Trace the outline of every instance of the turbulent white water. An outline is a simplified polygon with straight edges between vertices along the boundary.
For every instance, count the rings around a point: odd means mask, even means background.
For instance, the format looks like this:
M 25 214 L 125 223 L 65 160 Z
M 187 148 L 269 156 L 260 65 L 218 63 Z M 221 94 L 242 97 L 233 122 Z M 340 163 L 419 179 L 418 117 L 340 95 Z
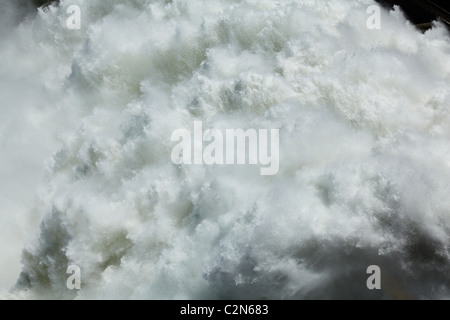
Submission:
M 113 0 L 66 0 L 35 13 L 1 0 L 0 91 L 1 110 L 0 127 L 0 293 L 7 298 L 149 298 L 154 299 L 275 298 L 450 298 L 450 37 L 440 24 L 424 34 L 417 32 L 399 12 L 382 12 L 381 31 L 366 28 L 367 8 L 373 1 L 324 0 L 284 1 L 260 0 Z M 241 166 L 173 165 L 171 134 L 177 128 L 192 128 L 195 119 L 212 128 L 280 128 L 280 169 L 276 176 L 260 176 L 259 167 Z M 366 268 L 378 264 L 382 271 L 382 290 L 368 291 Z M 68 264 L 81 267 L 82 290 L 68 290 L 66 286 Z M 66 8 L 73 3 L 81 7 L 81 30 L 68 30 Z

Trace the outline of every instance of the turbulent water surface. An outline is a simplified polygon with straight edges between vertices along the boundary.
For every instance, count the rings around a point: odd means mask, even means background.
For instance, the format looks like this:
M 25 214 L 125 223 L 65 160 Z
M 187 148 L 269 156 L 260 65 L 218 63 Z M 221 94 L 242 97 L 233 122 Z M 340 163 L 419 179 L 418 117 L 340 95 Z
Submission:
M 366 25 L 370 0 L 315 0 L 293 1 L 251 0 L 65 0 L 37 11 L 9 0 L 0 0 L 0 148 L 0 294 L 7 298 L 41 298 L 212 299 L 233 298 L 260 299 L 335 298 L 450 298 L 450 43 L 448 31 L 439 24 L 422 35 L 397 11 L 381 13 L 381 30 L 369 30 Z M 173 165 L 171 133 L 177 128 L 190 128 L 200 119 L 207 128 L 277 128 L 280 133 L 280 167 L 277 176 L 261 176 L 257 166 Z M 382 290 L 368 290 L 366 269 L 373 264 L 382 269 Z M 69 30 L 66 25 L 68 5 L 78 5 L 81 10 L 81 30 Z M 82 290 L 67 290 L 68 265 L 81 267 Z

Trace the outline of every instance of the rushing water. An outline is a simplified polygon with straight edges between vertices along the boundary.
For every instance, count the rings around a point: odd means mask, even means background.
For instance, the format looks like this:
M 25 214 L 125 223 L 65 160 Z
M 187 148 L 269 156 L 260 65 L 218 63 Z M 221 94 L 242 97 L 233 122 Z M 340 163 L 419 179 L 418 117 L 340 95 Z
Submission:
M 381 11 L 381 30 L 368 30 L 366 9 L 374 1 L 322 0 L 286 1 L 258 0 L 108 0 L 66 0 L 38 11 L 1 0 L 0 63 L 0 293 L 7 298 L 174 298 L 183 299 L 212 298 L 450 298 L 450 38 L 441 24 L 423 34 L 415 30 L 399 12 Z M 171 160 L 173 130 L 191 127 L 198 120 L 207 128 L 279 128 L 279 172 L 272 176 L 261 176 L 258 167 L 245 165 L 174 165 Z M 381 266 L 382 290 L 368 290 L 366 268 L 371 265 Z M 78 5 L 81 10 L 81 30 L 70 30 L 66 25 L 68 5 Z M 67 290 L 68 265 L 81 267 L 82 290 Z

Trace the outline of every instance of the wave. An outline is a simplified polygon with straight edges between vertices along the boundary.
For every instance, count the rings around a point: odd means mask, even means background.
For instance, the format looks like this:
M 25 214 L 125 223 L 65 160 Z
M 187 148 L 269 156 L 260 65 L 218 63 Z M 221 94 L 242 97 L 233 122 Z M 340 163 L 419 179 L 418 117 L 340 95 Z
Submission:
M 14 6 L 2 12 L 0 87 L 3 117 L 0 121 L 1 173 L 7 175 L 0 183 L 2 271 L 0 286 L 4 298 L 118 299 L 273 299 L 400 298 L 441 299 L 450 298 L 450 197 L 450 115 L 450 45 L 448 31 L 439 23 L 423 34 L 415 30 L 399 10 L 381 12 L 381 30 L 367 29 L 367 8 L 375 1 L 315 0 L 300 1 L 232 0 L 132 0 L 63 0 L 31 13 Z M 171 133 L 178 128 L 191 128 L 195 121 L 202 121 L 205 128 L 279 128 L 279 173 L 262 177 L 257 166 L 173 165 Z M 379 265 L 382 272 L 382 290 L 367 290 L 367 266 Z M 81 290 L 68 290 L 66 283 L 70 264 L 81 267 Z M 78 5 L 81 13 L 80 30 L 67 28 L 68 6 Z M 21 17 L 7 20 L 5 11 Z

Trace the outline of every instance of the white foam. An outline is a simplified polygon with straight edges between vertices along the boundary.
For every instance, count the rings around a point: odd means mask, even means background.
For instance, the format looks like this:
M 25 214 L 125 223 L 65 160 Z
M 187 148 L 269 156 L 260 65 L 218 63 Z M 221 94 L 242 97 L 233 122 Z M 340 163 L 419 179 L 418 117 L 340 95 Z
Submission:
M 0 182 L 1 242 L 0 290 L 5 298 L 262 298 L 411 297 L 448 298 L 450 215 L 449 115 L 450 36 L 441 24 L 421 35 L 397 12 L 382 11 L 382 30 L 366 29 L 367 8 L 373 1 L 320 0 L 314 1 L 236 1 L 214 0 L 135 1 L 63 0 L 16 25 L 7 21 L 10 32 L 1 34 L 0 63 L 1 132 Z M 241 166 L 175 166 L 171 160 L 171 133 L 177 128 L 191 128 L 196 119 L 211 128 L 280 128 L 280 171 L 275 177 L 261 177 L 257 168 Z M 365 269 L 378 263 L 391 281 L 382 292 L 369 292 L 365 286 Z M 77 293 L 66 288 L 67 264 L 80 265 L 82 273 L 82 289 Z M 65 28 L 66 7 L 76 4 L 82 9 L 81 31 Z M 17 286 L 7 294 L 18 278 Z

